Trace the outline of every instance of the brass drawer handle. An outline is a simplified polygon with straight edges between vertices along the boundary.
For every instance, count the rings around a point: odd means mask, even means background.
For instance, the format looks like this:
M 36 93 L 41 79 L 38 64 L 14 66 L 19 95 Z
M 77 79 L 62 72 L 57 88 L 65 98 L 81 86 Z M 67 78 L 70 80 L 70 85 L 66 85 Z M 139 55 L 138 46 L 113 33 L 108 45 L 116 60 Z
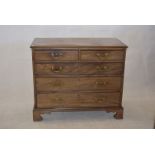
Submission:
M 104 86 L 108 84 L 108 82 L 106 81 L 97 81 L 95 82 L 97 86 Z
M 58 102 L 62 102 L 64 100 L 61 98 L 55 98 L 55 101 Z
M 98 66 L 96 67 L 97 71 L 105 71 L 109 70 L 109 67 L 107 66 Z
M 63 52 L 57 51 L 53 51 L 49 54 L 53 57 L 56 57 L 63 56 Z
M 63 67 L 61 66 L 52 66 L 51 69 L 51 71 L 55 73 L 59 73 L 59 72 L 63 71 Z
M 103 53 L 96 53 L 96 56 L 100 58 L 105 58 L 109 56 L 109 53 L 107 52 Z
M 99 97 L 96 101 L 96 102 L 100 103 L 104 102 L 106 98 L 104 97 L 100 98 Z
M 50 101 L 53 102 L 63 102 L 63 99 L 59 97 L 55 97 L 57 98 L 51 98 Z

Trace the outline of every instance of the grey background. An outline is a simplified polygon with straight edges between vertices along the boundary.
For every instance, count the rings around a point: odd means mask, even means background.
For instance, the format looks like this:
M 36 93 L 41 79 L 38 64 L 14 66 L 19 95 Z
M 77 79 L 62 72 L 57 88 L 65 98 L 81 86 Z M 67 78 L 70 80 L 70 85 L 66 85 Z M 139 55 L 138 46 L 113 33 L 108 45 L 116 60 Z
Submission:
M 152 128 L 153 126 L 155 110 L 155 73 L 154 69 L 155 65 L 155 26 L 82 26 L 62 26 L 0 26 L 0 128 Z M 124 86 L 123 105 L 125 107 L 124 120 L 114 120 L 111 113 L 107 114 L 104 112 L 97 112 L 57 113 L 53 113 L 50 115 L 44 115 L 44 121 L 35 123 L 32 120 L 33 96 L 32 67 L 30 45 L 34 37 L 115 37 L 126 43 L 129 47 L 127 51 Z

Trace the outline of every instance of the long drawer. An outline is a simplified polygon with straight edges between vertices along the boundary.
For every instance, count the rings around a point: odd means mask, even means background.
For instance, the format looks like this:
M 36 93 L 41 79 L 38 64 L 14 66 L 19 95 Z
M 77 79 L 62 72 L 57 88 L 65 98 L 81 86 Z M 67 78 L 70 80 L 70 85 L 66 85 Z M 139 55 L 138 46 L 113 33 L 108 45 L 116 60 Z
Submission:
M 68 77 L 60 78 L 61 77 L 53 78 L 55 77 L 47 78 L 43 78 L 39 77 L 37 78 L 36 79 L 36 83 L 37 91 L 54 91 L 71 90 L 90 90 L 94 91 L 99 90 L 112 90 L 119 91 L 121 87 L 122 79 L 121 77 L 88 77 L 72 78 Z
M 77 93 L 50 93 L 48 94 L 37 94 L 37 100 L 38 102 L 37 107 L 40 108 L 61 108 L 66 107 L 64 108 L 82 107 L 108 107 L 113 106 L 111 107 L 118 106 L 120 102 L 120 93 Z
M 103 63 L 49 63 L 39 64 L 35 64 L 35 74 L 43 74 L 50 75 L 73 74 L 92 74 L 111 75 L 122 75 L 123 73 L 123 64 L 121 63 L 105 63 L 101 62 Z

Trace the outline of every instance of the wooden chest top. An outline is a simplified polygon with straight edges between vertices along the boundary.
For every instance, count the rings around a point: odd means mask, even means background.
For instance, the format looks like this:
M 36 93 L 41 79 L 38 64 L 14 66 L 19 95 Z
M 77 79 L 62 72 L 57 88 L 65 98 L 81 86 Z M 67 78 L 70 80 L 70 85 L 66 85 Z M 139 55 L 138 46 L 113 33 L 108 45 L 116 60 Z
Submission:
M 119 40 L 115 38 L 35 38 L 31 45 L 31 48 L 35 48 L 36 47 L 40 48 L 49 47 L 109 47 L 127 48 L 127 45 L 126 45 Z

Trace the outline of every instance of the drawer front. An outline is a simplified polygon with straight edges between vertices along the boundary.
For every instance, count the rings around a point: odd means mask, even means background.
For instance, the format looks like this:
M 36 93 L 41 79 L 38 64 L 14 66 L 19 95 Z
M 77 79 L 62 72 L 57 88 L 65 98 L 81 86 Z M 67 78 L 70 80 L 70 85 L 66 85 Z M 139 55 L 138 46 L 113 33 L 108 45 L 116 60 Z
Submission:
M 62 108 L 66 106 L 67 108 L 67 105 L 78 105 L 78 101 L 77 98 L 78 98 L 77 94 L 71 93 L 73 94 L 65 93 L 51 93 L 49 94 L 38 94 L 37 97 L 37 107 L 40 108 Z
M 53 50 L 49 51 L 39 51 L 35 52 L 34 57 L 36 62 L 37 61 L 77 61 L 78 59 L 78 51 L 76 50 Z
M 54 91 L 69 90 L 76 90 L 78 87 L 78 79 L 76 78 L 36 78 L 36 81 L 37 91 Z
M 123 61 L 124 57 L 124 52 L 122 51 L 81 51 L 80 53 L 81 57 L 81 61 Z
M 121 75 L 123 72 L 123 64 L 121 63 L 82 63 L 78 65 L 78 63 L 49 63 L 47 64 L 35 64 L 35 73 L 38 74 L 54 75 L 61 74 L 86 74 L 109 75 Z
M 99 74 L 104 75 L 121 75 L 123 72 L 123 64 L 121 63 L 104 63 L 100 62 L 102 63 L 81 63 L 79 66 L 79 73 L 82 74 L 97 74 L 101 75 Z
M 120 93 L 81 93 L 80 96 L 80 100 L 79 98 L 80 104 L 80 106 L 87 107 L 103 107 L 118 106 L 120 102 Z
M 79 88 L 82 90 L 90 90 L 94 91 L 96 90 L 109 91 L 111 90 L 114 91 L 112 90 L 116 91 L 120 91 L 121 87 L 122 79 L 121 77 L 89 77 L 87 78 L 80 78 L 79 83 Z
M 118 93 L 78 93 L 80 94 L 72 93 L 52 93 L 48 94 L 38 94 L 37 97 L 37 102 L 38 100 L 37 107 L 40 108 L 60 108 L 64 107 L 66 108 L 81 107 L 105 107 L 114 106 L 118 106 L 120 101 L 120 94 Z
M 76 63 L 51 63 L 49 64 L 35 64 L 35 73 L 38 74 L 45 74 L 49 75 L 64 74 L 77 74 L 78 72 L 78 64 Z
M 84 90 L 88 91 L 90 90 L 94 91 L 101 90 L 107 91 L 112 90 L 118 91 L 121 89 L 121 85 L 122 79 L 121 77 L 90 77 L 86 78 L 85 77 L 81 78 L 36 78 L 37 90 L 40 91 L 53 91 L 70 90 Z

